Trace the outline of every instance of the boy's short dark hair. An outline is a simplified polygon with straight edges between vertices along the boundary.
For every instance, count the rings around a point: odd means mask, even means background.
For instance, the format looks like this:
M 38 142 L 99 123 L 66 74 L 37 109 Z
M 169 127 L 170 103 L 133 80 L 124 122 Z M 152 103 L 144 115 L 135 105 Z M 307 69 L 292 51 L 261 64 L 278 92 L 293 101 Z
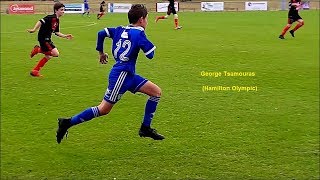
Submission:
M 54 5 L 54 13 L 62 7 L 65 7 L 65 5 L 59 2 L 56 2 Z
M 132 4 L 130 11 L 129 9 L 128 15 L 129 23 L 132 24 L 136 23 L 141 17 L 144 18 L 147 16 L 148 12 L 146 7 L 144 6 L 146 5 L 140 4 L 134 4 L 133 6 Z

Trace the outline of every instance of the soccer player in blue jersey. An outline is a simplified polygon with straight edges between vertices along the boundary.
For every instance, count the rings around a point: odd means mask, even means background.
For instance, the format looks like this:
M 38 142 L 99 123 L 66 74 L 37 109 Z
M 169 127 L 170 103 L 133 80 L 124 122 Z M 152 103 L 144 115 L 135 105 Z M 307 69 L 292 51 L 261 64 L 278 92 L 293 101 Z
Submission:
M 90 10 L 89 4 L 88 0 L 83 0 L 84 6 L 84 13 L 81 15 L 87 14 L 88 17 L 91 17 L 89 16 Z
M 146 7 L 140 4 L 132 5 L 132 6 L 128 13 L 129 25 L 125 27 L 119 26 L 115 28 L 106 28 L 98 32 L 97 44 L 96 49 L 99 53 L 100 57 L 100 63 L 105 64 L 107 63 L 107 54 L 105 54 L 103 45 L 106 37 L 111 38 L 113 42 L 112 45 L 112 53 L 116 62 L 109 73 L 109 84 L 102 101 L 98 106 L 90 107 L 78 114 L 69 118 L 58 118 L 58 127 L 56 137 L 59 144 L 69 128 L 76 125 L 100 116 L 107 115 L 111 110 L 114 104 L 118 102 L 123 94 L 127 91 L 134 93 L 140 92 L 150 96 L 146 103 L 144 117 L 139 132 L 139 137 L 149 137 L 155 140 L 163 140 L 164 136 L 158 134 L 156 130 L 151 127 L 151 122 L 155 113 L 161 94 L 161 89 L 155 84 L 135 73 L 135 66 L 140 49 L 144 52 L 147 58 L 153 59 L 156 47 L 147 38 L 145 32 L 144 32 L 148 23 L 148 13 Z

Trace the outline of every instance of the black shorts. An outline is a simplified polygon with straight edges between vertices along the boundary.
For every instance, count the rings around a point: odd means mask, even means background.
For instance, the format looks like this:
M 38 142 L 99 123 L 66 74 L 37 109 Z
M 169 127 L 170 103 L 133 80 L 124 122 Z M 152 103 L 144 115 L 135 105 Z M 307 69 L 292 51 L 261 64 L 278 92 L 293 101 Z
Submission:
M 175 8 L 169 5 L 168 8 L 167 15 L 170 15 L 172 13 L 173 14 L 177 14 Z
M 288 16 L 288 24 L 291 24 L 296 21 L 300 19 L 302 19 L 298 13 L 289 13 Z
M 50 40 L 42 40 L 44 41 L 39 41 L 40 47 L 43 53 L 44 52 L 48 52 L 52 51 L 52 49 L 56 48 L 52 41 Z

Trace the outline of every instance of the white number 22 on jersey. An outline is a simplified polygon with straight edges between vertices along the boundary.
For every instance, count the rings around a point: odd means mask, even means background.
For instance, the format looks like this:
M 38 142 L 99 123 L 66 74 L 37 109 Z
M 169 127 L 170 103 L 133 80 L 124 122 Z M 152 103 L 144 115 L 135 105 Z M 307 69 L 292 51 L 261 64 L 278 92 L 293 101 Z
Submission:
M 119 40 L 116 44 L 117 47 L 115 48 L 114 53 L 115 58 L 119 57 L 118 56 L 118 51 L 119 51 L 121 47 L 125 49 L 120 55 L 119 58 L 121 61 L 127 61 L 130 59 L 126 56 L 129 51 L 131 47 L 131 42 L 128 40 L 124 40 L 122 43 L 122 39 L 119 39 Z

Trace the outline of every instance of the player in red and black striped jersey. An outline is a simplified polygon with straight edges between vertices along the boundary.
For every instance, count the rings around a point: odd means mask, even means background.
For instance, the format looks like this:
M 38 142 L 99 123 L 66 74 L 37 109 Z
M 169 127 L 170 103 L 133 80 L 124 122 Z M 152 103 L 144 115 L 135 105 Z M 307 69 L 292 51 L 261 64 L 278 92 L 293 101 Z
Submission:
M 99 20 L 103 15 L 105 15 L 106 8 L 106 4 L 105 1 L 102 1 L 100 4 L 100 11 L 97 15 L 97 19 Z
M 279 36 L 280 39 L 284 39 L 284 36 L 288 30 L 289 30 L 293 23 L 297 21 L 298 23 L 293 29 L 289 31 L 293 38 L 294 36 L 294 32 L 300 28 L 300 27 L 304 25 L 304 21 L 303 20 L 300 16 L 298 12 L 302 5 L 301 2 L 301 0 L 290 0 L 289 4 L 288 21 L 287 25 L 286 25 L 282 31 L 282 32 Z
M 37 31 L 39 28 L 38 37 L 39 45 L 36 45 L 31 52 L 30 56 L 31 58 L 37 54 L 42 52 L 45 56 L 38 63 L 33 69 L 30 73 L 30 75 L 37 77 L 41 77 L 42 76 L 39 72 L 42 67 L 47 63 L 47 61 L 53 57 L 57 57 L 59 56 L 59 52 L 51 40 L 51 37 L 52 33 L 60 37 L 68 39 L 72 39 L 74 37 L 70 34 L 64 34 L 60 32 L 60 30 L 59 26 L 60 22 L 59 18 L 64 14 L 65 6 L 61 3 L 58 2 L 54 4 L 54 14 L 50 15 L 47 16 L 42 19 L 39 20 L 35 25 L 33 29 L 27 29 L 28 33 L 33 33 Z
M 175 9 L 174 5 L 174 3 L 175 5 L 174 0 L 169 0 L 168 10 L 167 11 L 167 15 L 163 16 L 157 16 L 155 22 L 158 22 L 158 20 L 163 19 L 167 19 L 170 14 L 172 13 L 174 17 L 175 29 L 177 30 L 182 28 L 182 26 L 179 26 L 178 17 L 178 15 Z

